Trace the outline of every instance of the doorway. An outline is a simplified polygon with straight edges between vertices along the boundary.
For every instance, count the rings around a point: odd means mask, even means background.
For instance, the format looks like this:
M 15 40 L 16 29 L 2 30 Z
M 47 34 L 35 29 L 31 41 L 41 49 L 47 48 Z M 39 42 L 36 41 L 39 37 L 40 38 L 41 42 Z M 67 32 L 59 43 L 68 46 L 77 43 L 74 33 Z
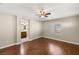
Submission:
M 21 17 L 17 17 L 17 43 L 22 43 L 28 41 L 29 37 L 29 21 L 26 19 Z

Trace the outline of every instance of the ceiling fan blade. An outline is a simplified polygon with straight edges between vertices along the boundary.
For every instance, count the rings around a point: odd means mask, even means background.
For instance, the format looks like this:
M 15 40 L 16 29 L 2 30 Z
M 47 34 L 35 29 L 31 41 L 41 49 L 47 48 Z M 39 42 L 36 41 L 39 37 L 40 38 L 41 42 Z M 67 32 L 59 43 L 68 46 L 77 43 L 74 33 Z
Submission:
M 47 13 L 44 15 L 50 15 L 52 13 Z

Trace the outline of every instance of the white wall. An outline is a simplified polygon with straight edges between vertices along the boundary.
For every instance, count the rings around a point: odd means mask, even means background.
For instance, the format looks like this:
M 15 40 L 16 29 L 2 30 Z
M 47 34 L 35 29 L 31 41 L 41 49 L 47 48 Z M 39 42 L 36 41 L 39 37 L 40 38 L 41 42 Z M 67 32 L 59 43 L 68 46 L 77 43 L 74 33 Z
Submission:
M 18 43 L 19 43 L 22 41 L 20 40 L 21 38 L 20 34 L 21 30 L 21 25 L 20 27 L 21 21 L 20 23 L 21 19 L 20 20 L 21 17 L 14 16 L 6 15 L 0 15 L 0 47 L 2 47 L 13 44 Z M 28 31 L 27 29 L 28 33 L 28 39 L 25 41 L 29 41 L 33 39 L 37 39 L 37 38 L 41 37 L 42 29 L 42 22 L 34 20 L 28 20 L 28 24 L 29 22 L 28 27 Z M 26 20 L 27 20 L 27 19 L 26 18 Z
M 41 37 L 42 29 L 42 22 L 34 20 L 30 20 L 30 39 L 36 39 L 40 37 Z
M 21 20 L 24 19 L 28 21 L 28 25 L 27 29 L 28 27 L 27 32 L 27 39 L 26 37 L 24 41 L 30 41 L 34 39 L 36 39 L 40 37 L 41 37 L 42 29 L 42 22 L 34 20 L 30 19 L 32 20 L 28 20 L 28 19 L 24 17 L 19 17 L 18 15 L 17 20 L 17 42 L 20 43 L 21 41 L 21 34 L 20 36 L 21 32 L 20 34 L 21 30 Z
M 74 17 L 70 17 L 59 19 L 54 20 L 50 21 L 43 22 L 43 35 L 44 37 L 55 38 L 55 39 L 67 41 L 72 42 L 79 43 L 79 16 L 72 16 Z M 61 26 L 61 28 L 60 33 L 56 33 L 55 30 L 55 24 L 60 24 Z
M 0 47 L 5 46 L 16 43 L 16 17 L 14 16 L 4 15 L 0 15 Z
M 50 21 L 46 21 L 44 22 L 33 20 L 29 20 L 29 25 L 28 28 L 29 26 L 28 32 L 29 30 L 28 36 L 29 34 L 29 38 L 28 41 L 30 41 L 30 40 L 38 38 L 43 36 L 44 37 L 57 38 L 55 39 L 61 40 L 73 42 L 79 43 L 79 35 L 78 37 L 79 33 L 79 16 L 72 16 L 74 17 L 70 17 L 59 19 L 54 20 Z M 18 18 L 16 16 L 4 15 L 0 15 L 0 47 L 12 44 L 17 43 L 15 42 L 20 42 L 20 36 L 16 34 L 21 32 L 15 30 L 18 30 L 16 29 L 20 30 L 20 28 L 16 28 L 16 27 L 19 23 L 19 19 L 18 22 L 16 19 Z M 54 30 L 54 24 L 60 24 L 62 28 L 60 32 L 61 33 L 55 33 Z

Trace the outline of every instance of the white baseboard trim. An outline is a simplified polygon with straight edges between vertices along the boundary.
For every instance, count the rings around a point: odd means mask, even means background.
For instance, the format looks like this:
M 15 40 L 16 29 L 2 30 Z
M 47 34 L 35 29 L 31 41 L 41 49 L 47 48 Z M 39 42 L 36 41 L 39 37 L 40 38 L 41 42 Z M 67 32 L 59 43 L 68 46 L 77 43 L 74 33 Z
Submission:
M 17 43 L 15 44 L 17 45 L 22 44 L 24 42 L 19 42 Z
M 43 37 L 41 36 L 38 37 L 29 39 L 28 41 L 30 41 Z
M 8 45 L 1 47 L 0 48 L 1 49 L 3 49 L 9 47 L 16 45 L 22 44 L 24 42 L 19 42 L 17 43 L 16 43 Z
M 55 38 L 44 36 L 42 37 L 47 38 L 60 41 L 63 42 L 74 44 L 79 45 L 79 43 L 67 41 L 65 40 Z
M 16 43 L 12 44 L 1 47 L 0 48 L 1 49 L 9 47 L 16 45 Z

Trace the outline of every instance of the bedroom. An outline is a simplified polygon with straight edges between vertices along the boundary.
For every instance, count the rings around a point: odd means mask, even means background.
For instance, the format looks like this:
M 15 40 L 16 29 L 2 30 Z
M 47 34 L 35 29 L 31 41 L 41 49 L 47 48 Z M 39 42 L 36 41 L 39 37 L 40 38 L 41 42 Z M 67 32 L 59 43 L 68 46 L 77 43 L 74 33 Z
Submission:
M 21 55 L 54 55 L 52 54 L 57 55 L 79 55 L 79 35 L 78 37 L 79 33 L 79 3 L 1 3 L 0 6 L 0 55 L 18 55 L 16 54 Z

